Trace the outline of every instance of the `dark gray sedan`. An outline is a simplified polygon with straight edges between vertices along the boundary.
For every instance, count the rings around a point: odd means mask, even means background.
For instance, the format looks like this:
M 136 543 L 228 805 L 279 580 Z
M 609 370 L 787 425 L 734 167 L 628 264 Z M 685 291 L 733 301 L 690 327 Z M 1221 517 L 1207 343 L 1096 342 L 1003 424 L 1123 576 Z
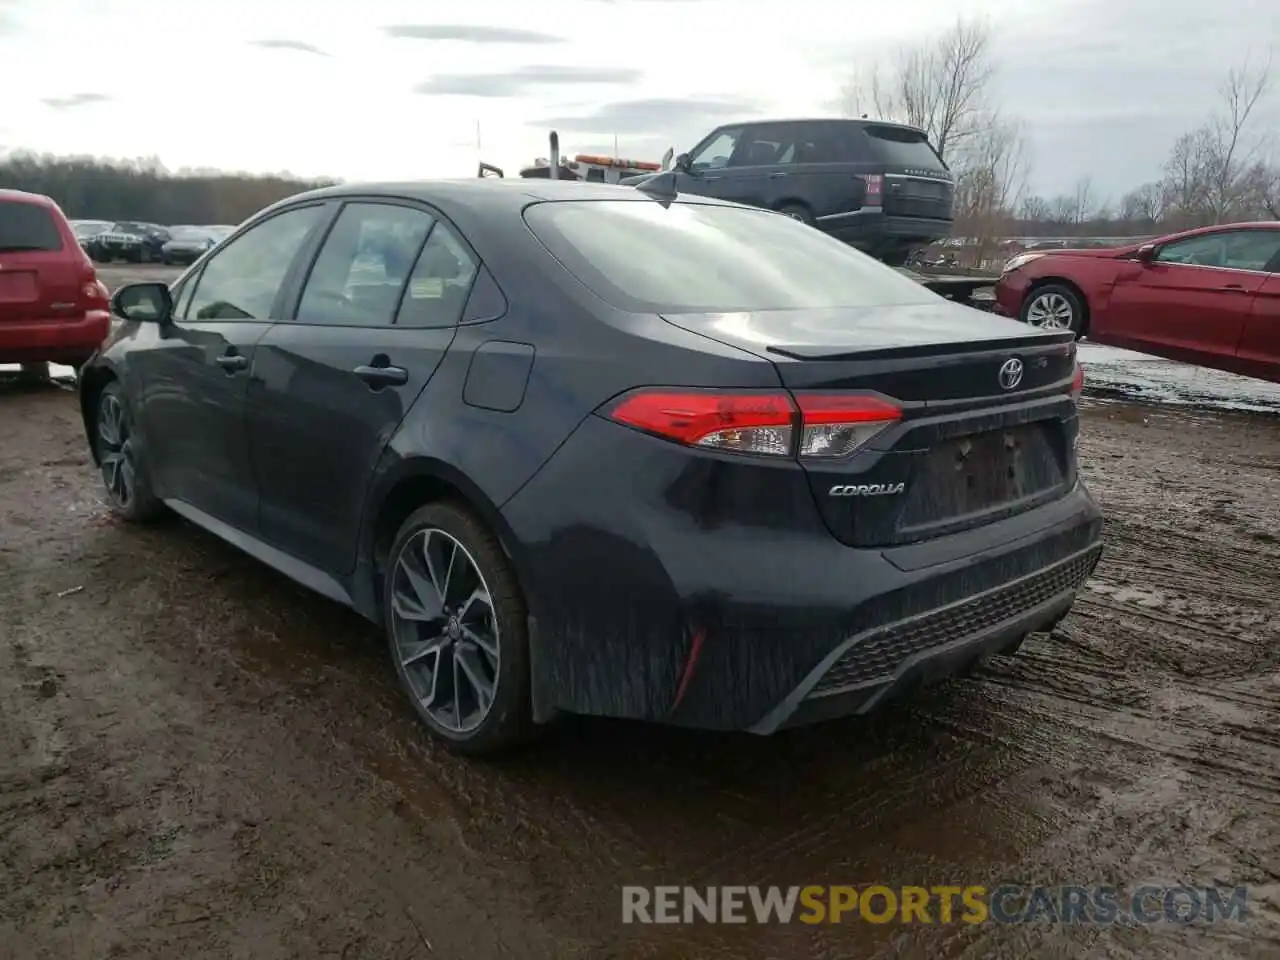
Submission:
M 218 244 L 227 235 L 218 227 L 203 227 L 185 226 L 172 228 L 171 239 L 162 246 L 161 256 L 164 263 L 174 265 L 190 265 Z

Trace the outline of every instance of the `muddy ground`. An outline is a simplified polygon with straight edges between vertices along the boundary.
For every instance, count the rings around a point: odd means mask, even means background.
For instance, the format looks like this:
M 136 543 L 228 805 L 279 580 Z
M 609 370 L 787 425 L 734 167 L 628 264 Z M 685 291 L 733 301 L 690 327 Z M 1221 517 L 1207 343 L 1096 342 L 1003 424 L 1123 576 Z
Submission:
M 1108 514 L 1106 556 L 1061 630 L 1031 639 L 1020 653 L 866 720 L 841 721 L 769 738 L 703 735 L 599 720 L 569 722 L 527 754 L 492 765 L 455 759 L 433 746 L 399 693 L 379 636 L 363 622 L 181 521 L 144 529 L 114 523 L 101 501 L 70 388 L 0 386 L 0 958 L 557 958 L 644 958 L 680 960 L 866 957 L 1274 957 L 1280 954 L 1280 417 L 1087 401 L 1082 449 L 1084 475 Z M 621 884 L 883 883 L 888 884 L 1248 884 L 1251 916 L 1245 923 L 1099 927 L 1054 925 L 770 927 L 625 927 L 618 921 Z

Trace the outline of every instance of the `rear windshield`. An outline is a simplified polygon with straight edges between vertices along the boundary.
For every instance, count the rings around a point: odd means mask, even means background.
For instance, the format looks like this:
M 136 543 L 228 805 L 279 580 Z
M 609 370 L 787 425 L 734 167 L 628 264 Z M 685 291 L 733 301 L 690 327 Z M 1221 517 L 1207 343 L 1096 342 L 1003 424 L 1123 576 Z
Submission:
M 37 251 L 57 251 L 63 248 L 62 239 L 53 215 L 47 207 L 27 202 L 0 201 L 0 252 Z
M 779 214 L 745 208 L 680 202 L 666 208 L 654 201 L 545 201 L 526 208 L 525 219 L 533 233 L 574 276 L 605 301 L 630 312 L 661 313 L 729 312 L 931 303 L 936 296 L 896 271 L 809 226 Z
M 876 156 L 886 164 L 923 168 L 943 169 L 943 165 L 929 143 L 926 135 L 918 131 L 896 127 L 869 125 L 865 130 Z
M 132 222 L 116 222 L 111 228 L 110 232 L 117 234 L 136 235 L 142 235 L 146 233 L 146 228 L 142 225 Z

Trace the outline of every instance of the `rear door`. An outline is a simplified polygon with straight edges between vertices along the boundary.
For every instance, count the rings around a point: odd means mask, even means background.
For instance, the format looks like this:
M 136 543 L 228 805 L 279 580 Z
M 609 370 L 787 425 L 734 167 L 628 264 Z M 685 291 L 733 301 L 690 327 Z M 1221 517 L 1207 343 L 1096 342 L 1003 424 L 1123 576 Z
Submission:
M 23 200 L 1 199 L 0 204 L 0 323 L 54 319 L 73 316 L 84 311 L 83 287 L 89 279 L 81 251 L 71 248 L 71 242 L 61 229 L 56 212 L 47 205 Z
M 132 351 L 129 363 L 139 371 L 143 391 L 138 414 L 156 489 L 163 498 L 178 500 L 242 532 L 256 533 L 258 493 L 249 458 L 246 394 L 257 342 L 282 315 L 284 283 L 323 216 L 323 204 L 313 204 L 282 211 L 250 228 L 213 254 L 198 275 L 184 283 L 174 323 L 161 328 L 158 339 L 146 349 Z
M 291 297 L 299 303 L 289 322 L 274 326 L 258 344 L 250 393 L 250 448 L 261 497 L 260 526 L 263 538 L 291 555 L 331 574 L 353 569 L 366 489 L 381 452 L 447 352 L 478 268 L 478 260 L 453 227 L 425 207 L 378 200 L 349 201 L 337 216 L 310 270 Z
M 1107 306 L 1109 340 L 1179 359 L 1218 364 L 1236 358 L 1256 296 L 1267 277 L 1264 268 L 1280 244 L 1280 231 L 1226 230 L 1170 242 L 1159 249 L 1150 265 L 1135 264 L 1134 269 L 1120 272 Z

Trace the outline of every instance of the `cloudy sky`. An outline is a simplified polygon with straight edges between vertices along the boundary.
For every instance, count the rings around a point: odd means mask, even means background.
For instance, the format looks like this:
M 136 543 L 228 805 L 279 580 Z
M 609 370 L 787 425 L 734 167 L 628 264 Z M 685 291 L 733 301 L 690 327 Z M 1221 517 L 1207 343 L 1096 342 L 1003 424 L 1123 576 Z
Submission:
M 1032 189 L 1047 194 L 1066 191 L 1086 174 L 1104 196 L 1155 176 L 1171 141 L 1213 109 L 1220 79 L 1248 51 L 1265 60 L 1267 38 L 1280 38 L 1280 4 L 1267 0 L 998 0 L 900 0 L 846 4 L 825 0 L 501 0 L 470 4 L 393 0 L 210 0 L 0 0 L 0 147 L 119 156 L 157 155 L 170 167 L 216 167 L 367 179 L 472 176 L 478 157 L 513 168 L 546 153 L 546 131 L 553 126 L 570 152 L 619 149 L 622 155 L 658 159 L 667 145 L 686 150 L 715 124 L 744 117 L 828 115 L 853 69 L 970 16 L 985 16 L 994 33 L 995 97 L 1006 112 L 1024 119 L 1032 149 Z M 1280 129 L 1280 82 L 1260 123 Z

